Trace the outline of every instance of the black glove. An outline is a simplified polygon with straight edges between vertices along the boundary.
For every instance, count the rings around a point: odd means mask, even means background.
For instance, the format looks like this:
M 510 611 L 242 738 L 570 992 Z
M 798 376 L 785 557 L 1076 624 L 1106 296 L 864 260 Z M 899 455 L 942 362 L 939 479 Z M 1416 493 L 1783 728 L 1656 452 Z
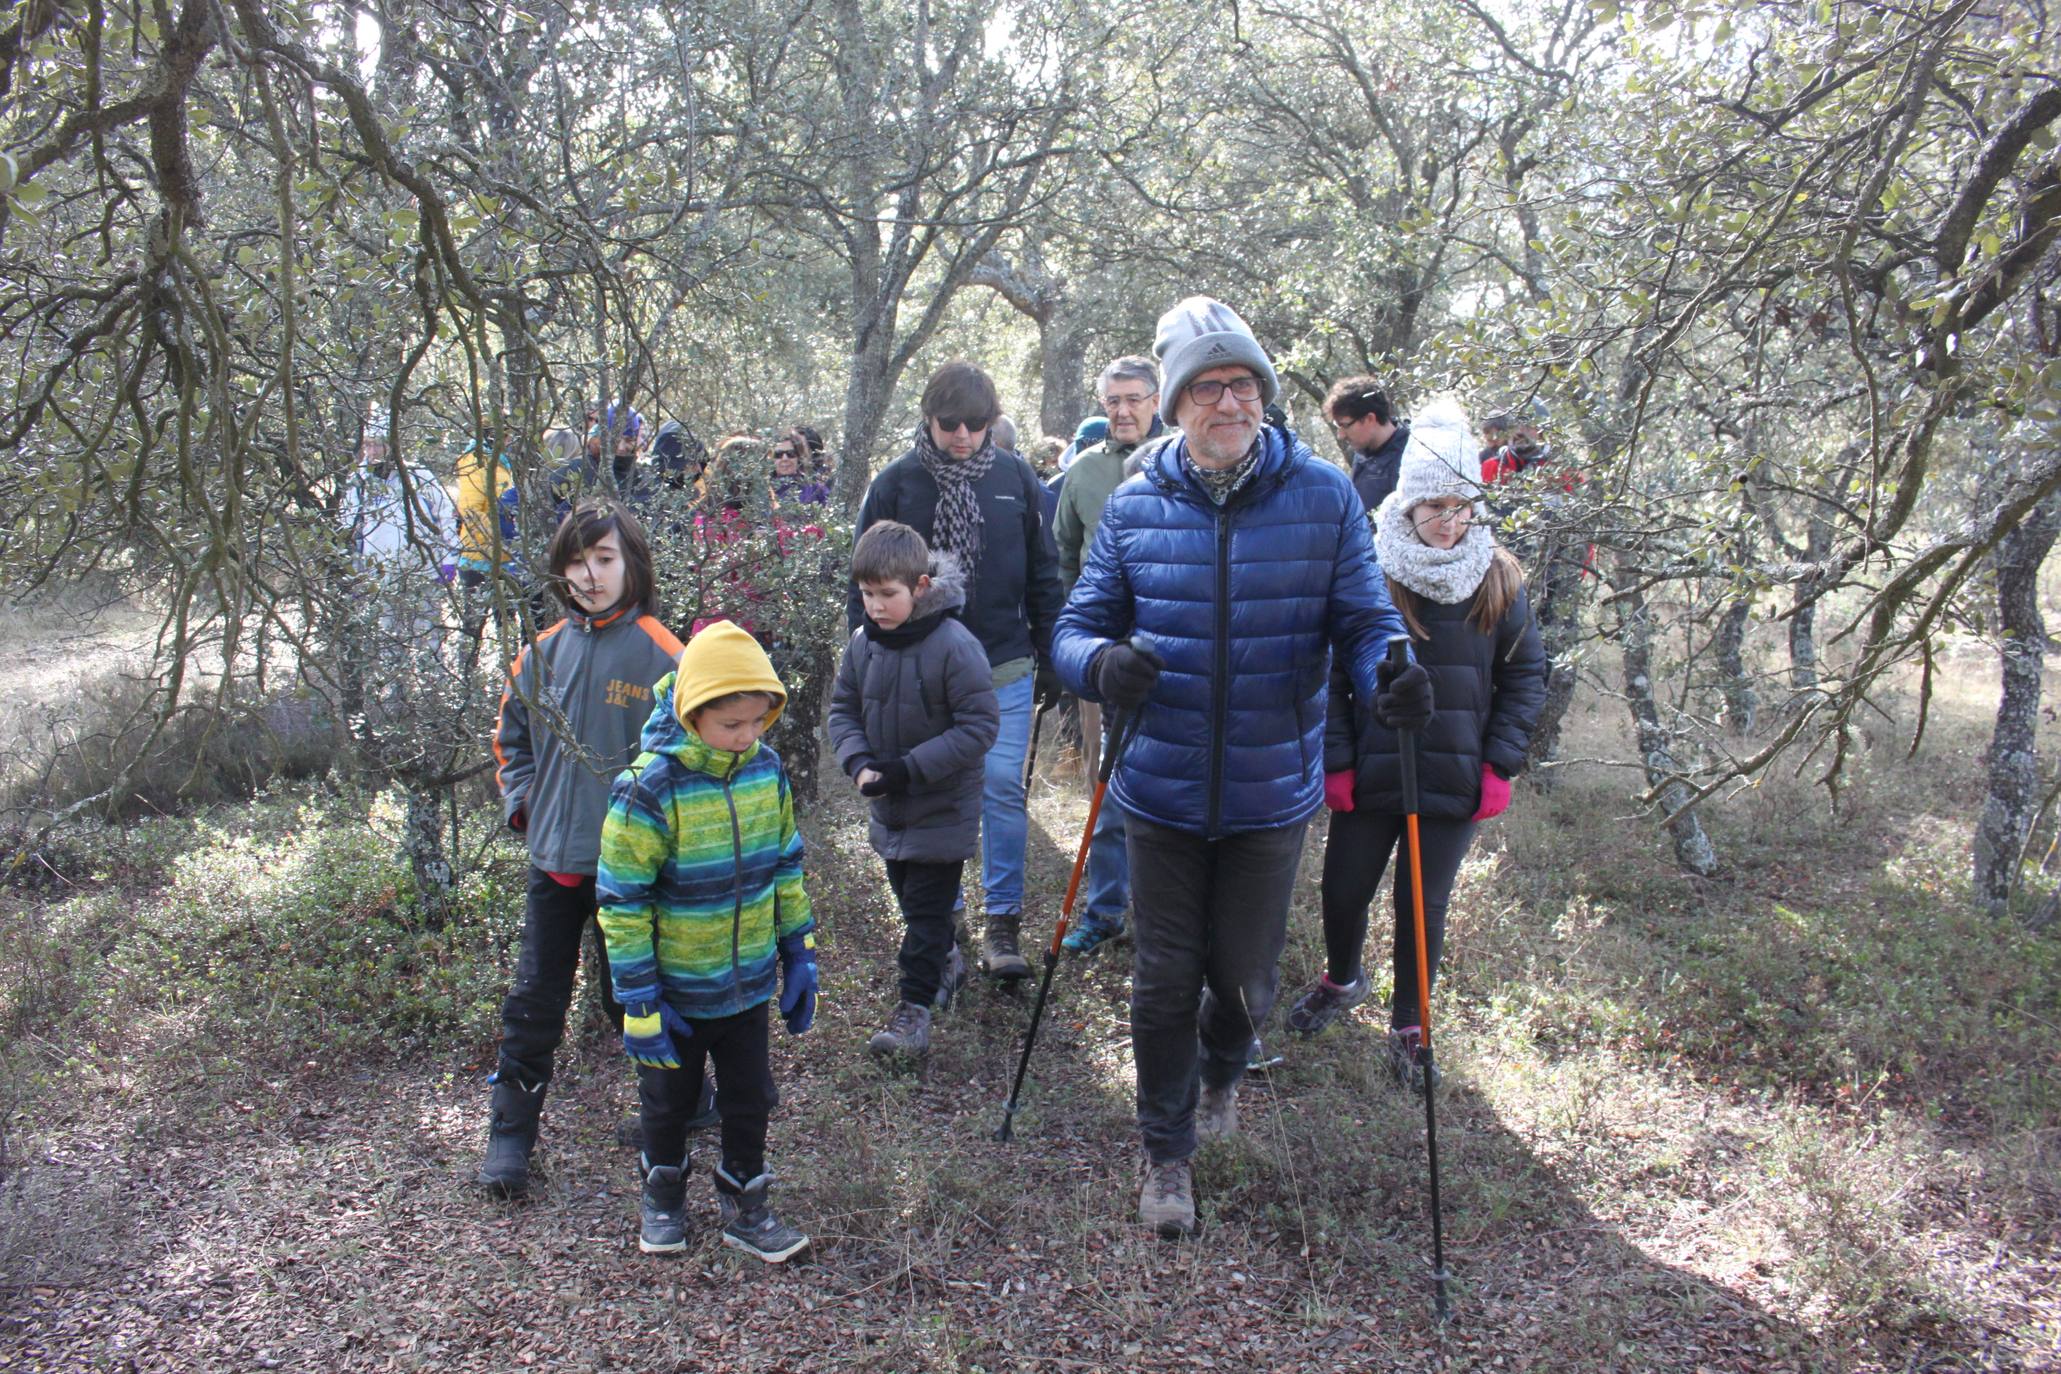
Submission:
M 1034 705 L 1037 710 L 1045 710 L 1058 705 L 1064 692 L 1063 684 L 1055 668 L 1048 663 L 1041 663 L 1035 673 L 1033 692 Z
M 1377 669 L 1377 691 L 1374 702 L 1374 717 L 1379 724 L 1398 731 L 1421 731 L 1432 721 L 1434 707 L 1431 677 L 1421 664 L 1412 661 L 1397 669 L 1384 659 Z
M 861 784 L 859 789 L 862 795 L 871 797 L 902 794 L 908 790 L 911 781 L 910 768 L 903 758 L 869 765 L 878 776 L 873 781 Z
M 1096 689 L 1108 704 L 1122 710 L 1134 710 L 1143 704 L 1149 696 L 1164 666 L 1164 660 L 1154 650 L 1133 648 L 1129 643 L 1115 642 L 1103 651 L 1096 665 Z

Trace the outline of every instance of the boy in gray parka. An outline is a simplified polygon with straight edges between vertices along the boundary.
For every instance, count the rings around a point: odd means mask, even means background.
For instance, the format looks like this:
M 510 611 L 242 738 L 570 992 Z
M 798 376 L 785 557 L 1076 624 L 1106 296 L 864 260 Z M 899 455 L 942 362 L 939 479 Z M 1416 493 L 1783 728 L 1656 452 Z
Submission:
M 951 916 L 965 861 L 974 855 L 980 831 L 985 755 L 999 734 L 1000 710 L 987 657 L 978 639 L 952 614 L 965 604 L 964 574 L 950 555 L 932 555 L 920 533 L 903 523 L 884 519 L 869 527 L 854 547 L 852 575 L 861 592 L 866 621 L 853 634 L 839 666 L 829 713 L 829 739 L 841 764 L 873 806 L 868 839 L 882 858 L 907 928 L 898 959 L 900 1001 L 883 1029 L 869 1040 L 869 1050 L 884 1057 L 927 1053 L 932 1005 L 946 1006 L 966 972 Z

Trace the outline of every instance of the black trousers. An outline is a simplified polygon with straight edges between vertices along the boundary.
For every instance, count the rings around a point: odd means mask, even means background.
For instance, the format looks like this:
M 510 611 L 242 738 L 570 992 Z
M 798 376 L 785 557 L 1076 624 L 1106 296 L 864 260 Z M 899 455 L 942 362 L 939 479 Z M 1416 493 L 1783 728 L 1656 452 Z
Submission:
M 1212 839 L 1145 821 L 1134 814 L 1126 818 L 1134 913 L 1132 1027 L 1140 1130 L 1148 1157 L 1161 1164 L 1188 1158 L 1196 1148 L 1194 1117 L 1201 1081 L 1219 1088 L 1236 1082 L 1246 1070 L 1248 1047 L 1274 1006 L 1290 899 L 1307 825 L 1303 823 Z
M 1397 1027 L 1420 1024 L 1414 923 L 1403 814 L 1355 810 L 1332 813 L 1322 876 L 1322 918 L 1329 976 L 1340 984 L 1358 975 L 1369 926 L 1369 907 L 1393 852 L 1399 854 L 1394 893 L 1394 988 L 1390 1022 Z M 1427 954 L 1434 980 L 1441 961 L 1445 919 L 1456 877 L 1478 826 L 1471 820 L 1420 818 L 1420 854 L 1423 871 Z
M 953 909 L 962 878 L 963 861 L 935 862 L 907 860 L 885 860 L 888 881 L 900 907 L 906 929 L 898 957 L 900 999 L 927 1008 L 935 1000 L 955 936 Z
M 638 1066 L 644 1156 L 653 1164 L 673 1167 L 686 1159 L 686 1123 L 695 1111 L 702 1089 L 704 1059 L 712 1062 L 722 1088 L 717 1095 L 724 1169 L 743 1184 L 763 1172 L 768 1118 L 778 1099 L 770 1062 L 768 1001 L 729 1017 L 688 1020 L 692 1036 L 674 1035 L 674 1049 L 682 1067 L 676 1070 Z
M 544 870 L 530 868 L 522 941 L 514 981 L 504 1004 L 499 1072 L 532 1086 L 550 1081 L 556 1049 L 563 1040 L 583 939 L 591 929 L 595 933 L 592 973 L 603 982 L 603 994 L 610 1016 L 620 1025 L 621 1011 L 610 993 L 605 954 L 594 919 L 597 909 L 595 878 L 587 875 L 577 886 L 562 886 Z

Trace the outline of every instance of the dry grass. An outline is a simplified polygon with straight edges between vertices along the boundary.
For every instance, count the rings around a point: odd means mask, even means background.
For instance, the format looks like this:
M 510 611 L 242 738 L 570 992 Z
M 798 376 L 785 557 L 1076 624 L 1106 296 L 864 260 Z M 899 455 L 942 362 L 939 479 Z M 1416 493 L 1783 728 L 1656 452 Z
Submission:
M 1459 1323 L 1442 1333 L 1429 1321 L 1420 1111 L 1380 1077 L 1378 1008 L 1307 1045 L 1245 1098 L 1245 1135 L 1200 1157 L 1203 1236 L 1169 1247 L 1130 1224 L 1134 1159 L 1122 957 L 1063 968 L 1013 1146 L 991 1141 L 1028 1004 L 983 988 L 946 1019 L 921 1076 L 883 1074 L 862 1048 L 892 998 L 895 924 L 854 808 L 841 800 L 808 819 L 827 988 L 816 1031 L 775 1046 L 783 1098 L 771 1141 L 784 1210 L 818 1238 L 814 1262 L 769 1272 L 701 1239 L 677 1260 L 636 1254 L 631 1158 L 611 1137 L 633 1094 L 614 1047 L 593 1036 L 568 1049 L 548 1115 L 539 1197 L 513 1208 L 480 1200 L 465 1184 L 481 1141 L 493 1007 L 471 992 L 507 957 L 506 913 L 474 935 L 481 977 L 460 969 L 399 1012 L 357 972 L 338 976 L 365 1004 L 337 1021 L 400 1028 L 422 1048 L 383 1038 L 302 1024 L 323 980 L 306 977 L 268 1018 L 238 968 L 194 972 L 128 959 L 121 1006 L 78 988 L 11 1052 L 13 1170 L 0 1191 L 0 1365 L 28 1368 L 1001 1370 L 1005 1369 L 1994 1370 L 2061 1368 L 2061 1200 L 2054 1188 L 2061 970 L 2055 947 L 1966 915 L 1959 885 L 1981 722 L 1971 687 L 1911 765 L 1885 729 L 1844 812 L 1830 817 L 1805 784 L 1776 783 L 1712 813 L 1728 874 L 1696 884 L 1665 871 L 1665 845 L 1622 815 L 1624 778 L 1577 771 L 1488 831 L 1462 878 L 1442 995 L 1441 1147 Z M 190 922 L 262 890 L 228 874 L 264 823 L 181 832 L 154 901 Z M 1059 781 L 1037 795 L 1031 864 L 1048 917 L 1083 807 L 1076 785 Z M 282 869 L 258 929 L 291 945 L 295 920 L 355 918 Z M 1289 989 L 1318 969 L 1314 836 L 1283 976 Z M 85 894 L 39 891 L 48 930 L 96 929 Z M 308 810 L 302 826 L 347 832 L 368 816 L 364 802 Z M 1620 727 L 1610 712 L 1580 713 L 1571 750 L 1584 753 Z M 504 853 L 484 905 L 506 904 L 513 853 Z

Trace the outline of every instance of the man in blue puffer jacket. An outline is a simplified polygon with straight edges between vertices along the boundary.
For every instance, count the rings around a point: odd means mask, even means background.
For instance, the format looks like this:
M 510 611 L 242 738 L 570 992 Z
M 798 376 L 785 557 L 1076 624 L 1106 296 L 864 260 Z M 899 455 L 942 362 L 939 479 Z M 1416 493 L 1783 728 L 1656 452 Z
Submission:
M 1283 429 L 1262 427 L 1262 409 L 1279 391 L 1274 369 L 1243 320 L 1221 302 L 1193 296 L 1160 318 L 1153 352 L 1163 366 L 1163 404 L 1183 433 L 1152 450 L 1139 473 L 1112 494 L 1054 638 L 1054 660 L 1067 686 L 1138 721 L 1110 787 L 1128 817 L 1135 920 L 1132 1026 L 1140 1128 L 1146 1155 L 1139 1218 L 1168 1237 L 1194 1229 L 1191 1157 L 1199 1141 L 1236 1131 L 1236 1092 L 1250 1043 L 1274 1004 L 1290 897 L 1307 823 L 1322 801 L 1326 685 L 1333 644 L 1382 723 L 1407 728 L 1431 718 L 1430 678 L 1413 662 L 1390 680 L 1384 653 L 1406 630 L 1387 598 L 1361 500 L 1346 477 Z

